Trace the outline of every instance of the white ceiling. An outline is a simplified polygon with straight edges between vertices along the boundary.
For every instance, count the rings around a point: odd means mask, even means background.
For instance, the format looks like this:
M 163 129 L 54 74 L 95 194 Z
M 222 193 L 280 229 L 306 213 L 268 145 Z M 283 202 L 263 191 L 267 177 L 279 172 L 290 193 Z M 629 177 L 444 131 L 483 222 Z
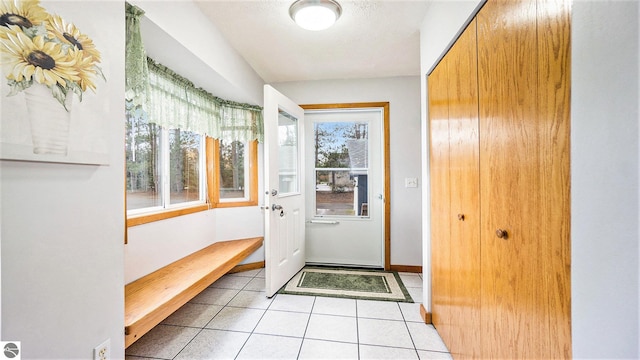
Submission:
M 202 11 L 215 25 L 232 45 L 267 83 L 310 80 L 366 78 L 419 75 L 420 66 L 419 47 L 419 29 L 429 1 L 373 0 L 339 0 L 343 10 L 342 15 L 336 24 L 327 30 L 317 32 L 300 29 L 289 16 L 288 9 L 293 0 L 246 0 L 224 1 L 201 0 L 197 2 Z

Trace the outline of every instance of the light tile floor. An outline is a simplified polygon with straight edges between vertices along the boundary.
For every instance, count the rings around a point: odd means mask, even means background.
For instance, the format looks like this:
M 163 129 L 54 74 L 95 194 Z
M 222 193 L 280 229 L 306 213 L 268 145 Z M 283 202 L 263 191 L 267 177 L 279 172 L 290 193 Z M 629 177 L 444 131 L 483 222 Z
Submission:
M 400 273 L 401 278 L 416 303 L 403 303 L 278 294 L 269 300 L 264 294 L 264 269 L 226 275 L 220 279 L 149 332 L 126 350 L 126 360 L 147 359 L 372 359 L 452 359 L 447 349 L 433 326 L 424 324 L 419 312 L 419 305 L 422 301 L 422 279 L 420 274 Z

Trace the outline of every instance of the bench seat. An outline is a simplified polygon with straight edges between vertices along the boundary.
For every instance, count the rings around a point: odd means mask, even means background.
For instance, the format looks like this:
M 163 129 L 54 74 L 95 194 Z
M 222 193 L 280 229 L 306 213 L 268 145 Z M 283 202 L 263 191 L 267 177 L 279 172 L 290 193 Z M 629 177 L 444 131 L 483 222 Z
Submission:
M 217 242 L 172 263 L 125 286 L 125 347 L 129 346 L 154 327 L 234 267 L 251 254 L 262 246 L 263 240 L 262 236 L 254 238 Z

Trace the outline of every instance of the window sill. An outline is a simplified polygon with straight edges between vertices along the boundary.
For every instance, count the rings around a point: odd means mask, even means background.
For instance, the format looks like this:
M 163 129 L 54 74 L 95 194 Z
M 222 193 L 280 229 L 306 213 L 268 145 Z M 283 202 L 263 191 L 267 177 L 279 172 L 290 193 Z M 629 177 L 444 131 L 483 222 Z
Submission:
M 258 202 L 254 200 L 245 200 L 241 201 L 237 201 L 231 202 L 232 201 L 224 202 L 220 202 L 215 204 L 212 208 L 225 208 L 238 207 L 242 207 L 257 206 Z
M 167 219 L 180 216 L 194 213 L 209 210 L 209 204 L 202 204 L 194 206 L 183 208 L 168 210 L 160 212 L 148 214 L 144 214 L 127 217 L 127 227 L 131 227 L 144 224 Z

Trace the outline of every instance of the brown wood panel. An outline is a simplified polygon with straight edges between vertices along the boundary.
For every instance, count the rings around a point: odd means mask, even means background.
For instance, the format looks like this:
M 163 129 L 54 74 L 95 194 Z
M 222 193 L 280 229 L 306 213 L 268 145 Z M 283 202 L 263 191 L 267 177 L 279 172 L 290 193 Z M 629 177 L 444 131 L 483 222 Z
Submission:
M 530 345 L 538 346 L 542 336 L 537 330 L 539 326 L 547 330 L 540 318 L 547 311 L 539 308 L 537 273 L 541 263 L 536 241 L 528 234 L 531 215 L 535 216 L 539 191 L 533 171 L 537 171 L 535 122 L 536 116 L 536 31 L 530 25 L 535 18 L 535 1 L 525 3 L 508 0 L 488 2 L 478 15 L 478 39 L 480 103 L 481 161 L 481 207 L 483 216 L 481 228 L 482 248 L 481 325 L 483 358 L 548 358 L 533 351 Z M 506 240 L 497 238 L 496 229 L 505 229 L 510 236 Z
M 423 304 L 420 304 L 420 313 L 421 317 L 425 323 L 426 324 L 432 324 L 432 322 L 431 317 L 432 319 L 431 313 L 429 313 L 426 309 Z
M 548 334 L 549 358 L 572 358 L 571 340 L 570 241 L 570 123 L 571 45 L 570 41 L 571 5 L 569 1 L 538 0 L 537 7 L 538 67 L 538 121 L 540 132 L 539 145 L 540 190 L 545 196 L 545 202 L 539 217 L 539 237 L 545 250 L 543 269 L 549 316 L 549 329 Z
M 542 154 L 546 148 L 556 146 L 546 134 L 548 124 L 539 121 L 538 100 L 538 41 L 536 1 L 497 0 L 488 2 L 478 15 L 478 59 L 480 99 L 481 169 L 481 228 L 482 250 L 481 306 L 482 358 L 551 358 L 551 329 L 549 325 L 550 293 L 545 277 L 554 275 L 545 273 L 548 251 L 545 247 L 550 221 L 544 216 L 554 204 L 545 184 L 544 174 L 552 164 Z M 496 237 L 498 228 L 509 233 L 506 239 Z
M 263 237 L 218 242 L 172 263 L 125 286 L 125 348 L 130 345 L 167 317 L 256 250 L 262 246 Z
M 403 272 L 414 273 L 422 273 L 423 269 L 422 266 L 408 265 L 391 265 L 389 269 L 389 271 Z
M 248 271 L 253 270 L 261 269 L 265 268 L 265 261 L 260 261 L 258 262 L 249 263 L 247 264 L 237 265 L 232 269 L 227 273 L 230 274 Z
M 438 332 L 447 346 L 451 343 L 450 330 L 450 251 L 450 193 L 449 164 L 449 127 L 447 77 L 447 59 L 446 56 L 428 77 L 428 91 L 430 147 L 430 186 L 431 208 L 431 258 L 432 280 L 432 321 Z
M 184 208 L 183 208 L 142 215 L 128 217 L 126 223 L 128 228 L 129 227 L 140 225 L 171 218 L 208 210 L 209 210 L 209 204 L 202 204 Z
M 475 19 L 469 25 L 447 54 L 449 68 L 448 75 L 449 113 L 449 150 L 451 207 L 449 215 L 451 223 L 450 281 L 451 313 L 450 327 L 451 337 L 450 350 L 455 358 L 480 358 L 480 332 L 472 329 L 480 329 L 480 227 L 479 169 L 478 97 L 477 74 L 476 25 Z

